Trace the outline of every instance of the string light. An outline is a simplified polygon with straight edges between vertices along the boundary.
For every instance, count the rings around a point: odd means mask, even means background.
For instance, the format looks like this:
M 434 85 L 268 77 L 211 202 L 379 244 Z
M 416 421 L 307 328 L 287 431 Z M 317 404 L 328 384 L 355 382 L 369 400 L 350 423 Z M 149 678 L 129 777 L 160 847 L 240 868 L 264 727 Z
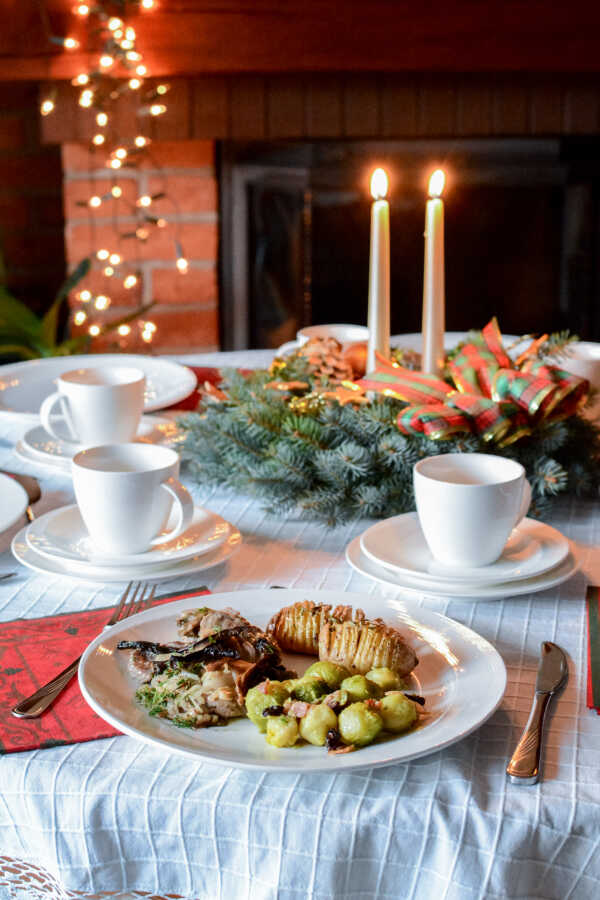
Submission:
M 123 282 L 123 287 L 128 290 L 132 288 L 137 284 L 138 280 L 136 276 L 132 274 L 126 276 Z
M 105 260 L 109 258 L 110 254 L 108 250 L 106 249 L 101 249 L 97 251 L 96 255 L 99 260 Z
M 94 92 L 90 89 L 86 89 L 81 92 L 79 99 L 79 105 L 85 108 L 89 107 L 92 105 L 94 97 Z
M 117 158 L 122 160 L 122 159 L 126 158 L 127 154 L 127 150 L 123 147 L 118 147 L 114 152 L 114 154 Z
M 135 41 L 136 37 L 136 34 L 135 30 L 132 26 L 128 26 L 125 31 L 125 35 L 126 39 L 131 41 Z
M 161 217 L 156 220 L 156 223 L 157 227 L 162 228 L 166 227 L 167 223 L 165 219 Z
M 136 67 L 136 74 L 140 76 L 145 76 L 147 73 L 147 67 L 143 64 L 141 64 Z
M 154 0 L 141 0 L 141 4 L 140 4 L 143 9 L 148 10 L 152 9 L 154 6 Z
M 121 261 L 121 256 L 117 253 L 112 253 L 109 258 L 110 263 L 113 265 L 118 265 Z
M 55 108 L 55 104 L 53 100 L 49 98 L 45 98 L 42 102 L 40 106 L 40 111 L 42 116 L 47 116 L 53 112 Z
M 100 67 L 105 68 L 110 68 L 114 63 L 114 59 L 110 54 L 105 54 L 100 57 L 99 62 Z
M 141 336 L 144 341 L 148 343 L 152 341 L 154 334 L 157 330 L 157 327 L 155 323 L 150 321 L 146 321 L 143 325 L 142 332 Z
M 90 207 L 95 208 L 99 207 L 101 205 L 102 201 L 100 197 L 101 196 L 95 195 L 91 197 L 90 198 L 88 202 L 88 203 Z
M 119 169 L 122 165 L 121 160 L 117 158 L 113 158 L 110 162 L 109 164 L 111 168 L 115 169 Z
M 185 257 L 181 256 L 176 259 L 176 266 L 178 270 L 182 274 L 186 274 L 189 266 L 188 261 Z
M 138 52 L 133 50 L 129 50 L 126 54 L 126 59 L 133 62 L 137 62 L 137 61 L 141 60 L 141 54 Z
M 163 95 L 167 93 L 169 89 L 169 86 L 165 84 L 159 84 L 156 89 L 156 93 L 160 95 Z
M 166 111 L 166 106 L 163 104 L 152 104 L 149 109 L 151 116 L 158 116 L 164 114 Z
M 123 38 L 120 45 L 122 49 L 126 50 L 130 50 L 134 47 L 134 43 L 132 40 L 124 39 Z
M 85 303 L 89 302 L 91 300 L 92 296 L 91 292 L 89 290 L 85 289 L 80 292 L 78 296 L 79 300 Z
M 136 147 L 141 148 L 145 146 L 149 143 L 149 139 L 141 135 L 136 136 L 136 137 L 134 142 Z
M 115 269 L 111 266 L 106 266 L 103 270 L 103 274 L 107 277 L 112 277 L 114 274 Z
M 131 78 L 128 83 L 131 90 L 136 90 L 140 88 L 142 83 L 140 79 L 138 78 Z
M 75 6 L 73 11 L 78 15 L 82 17 L 88 16 L 90 9 L 87 4 L 79 4 Z
M 71 50 L 75 49 L 79 47 L 79 42 L 75 38 L 71 37 L 65 37 L 63 41 L 63 45 L 67 50 Z
M 108 115 L 104 112 L 99 112 L 96 116 L 96 123 L 101 127 L 105 127 L 108 122 Z
M 135 232 L 135 236 L 140 240 L 143 241 L 147 240 L 149 234 L 148 230 L 142 227 L 138 227 Z
M 86 73 L 81 73 L 73 79 L 71 83 L 75 86 L 83 86 L 89 83 L 89 75 Z
M 104 310 L 108 308 L 110 304 L 110 298 L 105 295 L 98 295 L 94 301 L 94 305 L 97 310 Z
M 113 197 L 118 198 L 122 197 L 122 190 L 118 185 L 114 185 L 111 189 L 111 193 Z
M 122 336 L 126 336 L 130 334 L 131 330 L 130 326 L 126 324 L 123 324 L 118 327 L 118 334 Z
M 113 31 L 113 32 L 121 28 L 123 24 L 122 20 L 117 17 L 112 17 L 108 22 L 108 26 L 109 30 Z
M 86 321 L 87 317 L 86 313 L 80 310 L 76 312 L 73 318 L 75 325 L 82 325 Z
M 142 207 L 149 207 L 152 202 L 152 198 L 148 195 L 144 195 L 139 197 L 135 204 Z
M 88 332 L 90 335 L 94 337 L 99 335 L 101 330 L 99 326 L 96 324 L 89 326 Z
M 100 133 L 96 133 L 92 139 L 94 145 L 99 146 L 105 143 L 105 136 Z

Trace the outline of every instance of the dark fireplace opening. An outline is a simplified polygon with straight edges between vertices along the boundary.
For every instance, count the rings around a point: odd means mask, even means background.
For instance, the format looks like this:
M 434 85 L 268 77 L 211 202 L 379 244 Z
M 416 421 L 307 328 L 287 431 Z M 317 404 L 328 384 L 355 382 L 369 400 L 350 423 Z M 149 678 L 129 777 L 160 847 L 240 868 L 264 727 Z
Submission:
M 587 339 L 600 340 L 600 283 L 597 260 L 600 236 L 600 141 L 593 139 L 508 139 L 451 140 L 447 141 L 227 142 L 220 144 L 222 346 L 226 349 L 279 346 L 304 325 L 331 322 L 366 324 L 370 216 L 369 175 L 377 165 L 384 165 L 390 176 L 391 264 L 391 333 L 420 331 L 423 269 L 423 233 L 427 178 L 441 164 L 448 176 L 445 198 L 446 240 L 446 328 L 450 331 L 480 327 L 495 313 L 505 334 L 569 328 Z

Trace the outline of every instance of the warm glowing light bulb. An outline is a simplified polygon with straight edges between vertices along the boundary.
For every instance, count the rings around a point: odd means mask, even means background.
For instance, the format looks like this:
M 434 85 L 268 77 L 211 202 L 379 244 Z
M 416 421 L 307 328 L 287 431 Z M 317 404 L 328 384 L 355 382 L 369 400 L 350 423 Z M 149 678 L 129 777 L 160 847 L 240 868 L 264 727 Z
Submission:
M 139 89 L 142 83 L 140 79 L 138 78 L 131 78 L 128 83 L 131 90 L 135 90 Z
M 162 228 L 166 227 L 167 223 L 165 219 L 163 218 L 157 218 L 156 223 L 157 227 Z
M 144 228 L 140 227 L 139 226 L 136 230 L 136 237 L 140 240 L 144 241 L 148 238 L 149 234 L 148 230 Z
M 135 40 L 136 36 L 136 33 L 134 28 L 130 26 L 128 26 L 125 31 L 125 35 L 128 40 Z
M 85 108 L 89 107 L 93 104 L 94 92 L 90 89 L 86 89 L 81 92 L 79 99 L 79 105 Z
M 134 42 L 130 40 L 126 39 L 123 39 L 120 45 L 123 50 L 131 50 L 134 46 Z
M 110 304 L 110 298 L 104 295 L 98 295 L 95 300 L 94 305 L 97 310 L 104 310 L 108 308 Z
M 179 257 L 176 261 L 176 266 L 179 272 L 183 274 L 187 273 L 188 269 L 188 260 L 184 257 Z
M 54 110 L 55 106 L 54 101 L 48 98 L 41 103 L 40 110 L 42 116 L 46 116 L 50 114 Z
M 123 37 L 123 33 L 122 29 L 119 29 L 113 32 L 113 34 L 115 39 L 119 40 Z
M 143 64 L 141 64 L 136 67 L 136 71 L 137 75 L 141 76 L 145 76 L 147 73 L 147 67 Z
M 155 0 L 141 0 L 141 7 L 144 9 L 149 10 L 153 8 L 155 4 Z
M 104 112 L 99 112 L 96 116 L 96 122 L 98 126 L 103 127 L 107 125 L 108 121 L 108 115 Z
M 91 300 L 92 296 L 91 292 L 89 290 L 85 289 L 80 292 L 78 296 L 79 300 L 85 303 L 89 302 Z
M 94 145 L 98 146 L 102 145 L 105 141 L 105 136 L 100 133 L 96 133 L 92 139 Z
M 132 274 L 126 276 L 123 282 L 124 288 L 128 290 L 132 288 L 136 285 L 138 280 L 136 276 Z
M 141 135 L 137 135 L 135 139 L 135 145 L 140 148 L 146 146 L 148 142 L 147 138 Z
M 445 183 L 445 174 L 443 170 L 437 169 L 432 174 L 429 181 L 429 195 L 432 197 L 440 197 L 444 189 Z
M 74 316 L 74 321 L 75 325 L 81 325 L 85 322 L 87 318 L 87 314 L 83 311 L 77 311 Z
M 89 326 L 88 332 L 90 335 L 94 337 L 99 335 L 101 330 L 99 326 L 96 324 Z
M 114 169 L 118 169 L 120 168 L 122 164 L 120 159 L 116 158 L 110 160 L 109 166 Z
M 166 112 L 166 106 L 162 104 L 152 104 L 150 107 L 150 114 L 154 116 L 158 116 Z
M 83 86 L 89 83 L 89 75 L 85 73 L 81 73 L 72 80 L 72 84 L 76 86 Z
M 372 196 L 375 200 L 383 198 L 386 196 L 388 189 L 388 178 L 386 172 L 381 168 L 376 168 L 372 174 L 370 187 Z
M 88 205 L 93 208 L 96 208 L 100 206 L 102 202 L 101 197 L 97 195 L 93 195 L 90 199 L 89 198 Z
M 122 189 L 118 186 L 116 185 L 111 188 L 111 193 L 113 197 L 118 198 L 122 196 Z
M 130 334 L 131 330 L 130 326 L 126 324 L 123 324 L 119 326 L 117 330 L 119 335 L 124 336 L 126 336 Z
M 111 31 L 115 31 L 121 27 L 124 23 L 117 17 L 111 17 L 108 22 L 108 27 Z
M 107 277 L 112 277 L 114 274 L 114 269 L 111 265 L 107 266 L 103 269 L 103 274 Z
M 159 84 L 156 89 L 156 93 L 160 95 L 162 95 L 166 94 L 169 88 L 168 85 L 164 84 Z
M 100 57 L 99 62 L 100 67 L 107 68 L 111 67 L 114 63 L 114 59 L 110 54 L 105 54 Z
M 97 251 L 96 255 L 99 260 L 105 260 L 109 258 L 110 254 L 108 250 L 106 249 L 101 249 Z
M 139 61 L 141 58 L 141 54 L 138 52 L 133 50 L 129 50 L 127 51 L 126 56 L 127 60 L 132 61 Z
M 82 17 L 86 17 L 89 14 L 90 10 L 89 6 L 86 4 L 79 4 L 74 7 L 74 13 Z
M 152 197 L 148 195 L 140 196 L 136 202 L 138 206 L 143 207 L 149 207 L 152 202 Z
M 127 154 L 127 150 L 122 147 L 120 147 L 115 150 L 115 156 L 119 159 L 123 160 L 122 159 L 126 158 Z
M 79 47 L 79 42 L 75 38 L 71 37 L 66 37 L 63 42 L 64 47 L 69 50 L 75 49 Z
M 110 255 L 109 259 L 110 263 L 114 265 L 118 265 L 121 261 L 121 257 L 118 253 L 114 253 Z

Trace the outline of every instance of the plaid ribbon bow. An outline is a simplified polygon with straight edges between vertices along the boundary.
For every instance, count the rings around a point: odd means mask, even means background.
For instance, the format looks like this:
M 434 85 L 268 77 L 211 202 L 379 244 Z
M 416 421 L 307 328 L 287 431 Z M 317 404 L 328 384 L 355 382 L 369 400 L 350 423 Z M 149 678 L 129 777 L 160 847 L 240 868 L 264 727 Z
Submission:
M 362 389 L 394 397 L 409 404 L 398 415 L 397 423 L 400 431 L 406 434 L 423 434 L 432 439 L 447 439 L 456 433 L 473 433 L 485 441 L 492 441 L 500 445 L 507 445 L 530 433 L 534 424 L 544 419 L 556 420 L 570 416 L 585 402 L 589 389 L 589 382 L 560 368 L 546 365 L 535 356 L 541 340 L 534 341 L 514 363 L 504 349 L 497 320 L 493 318 L 482 331 L 470 339 L 448 363 L 449 382 L 435 376 L 409 370 L 378 355 L 376 369 L 358 382 Z

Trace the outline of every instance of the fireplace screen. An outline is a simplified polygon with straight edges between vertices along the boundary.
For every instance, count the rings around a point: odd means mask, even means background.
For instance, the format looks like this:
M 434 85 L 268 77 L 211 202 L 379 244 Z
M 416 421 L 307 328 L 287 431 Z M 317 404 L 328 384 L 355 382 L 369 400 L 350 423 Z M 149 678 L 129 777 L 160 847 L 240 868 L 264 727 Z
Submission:
M 596 141 L 577 141 L 504 139 L 400 142 L 224 143 L 220 146 L 221 196 L 221 272 L 222 346 L 227 349 L 279 346 L 304 325 L 334 322 L 366 324 L 369 240 L 369 176 L 375 166 L 384 165 L 391 178 L 391 333 L 420 331 L 423 261 L 423 227 L 428 174 L 439 164 L 449 173 L 446 194 L 446 330 L 461 330 L 481 326 L 495 313 L 505 333 L 529 333 L 544 323 L 547 329 L 569 328 L 587 339 L 600 339 L 599 284 L 595 251 L 598 240 L 598 159 Z

